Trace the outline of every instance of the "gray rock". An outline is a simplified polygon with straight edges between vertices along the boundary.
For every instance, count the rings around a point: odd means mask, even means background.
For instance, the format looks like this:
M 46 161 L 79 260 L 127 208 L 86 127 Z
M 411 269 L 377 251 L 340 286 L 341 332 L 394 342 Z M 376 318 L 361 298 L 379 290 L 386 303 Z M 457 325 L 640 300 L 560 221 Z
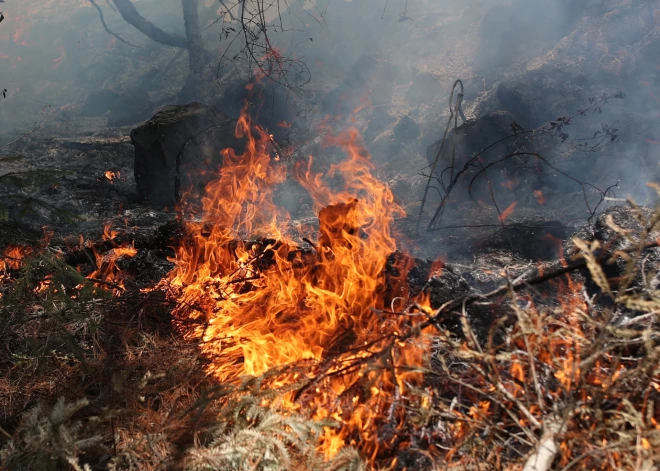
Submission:
M 199 103 L 191 103 L 186 105 L 166 107 L 157 113 L 148 121 L 131 132 L 130 137 L 135 150 L 134 172 L 139 195 L 154 205 L 166 206 L 175 204 L 184 191 L 202 189 L 222 163 L 221 150 L 230 147 L 240 153 L 243 146 L 242 142 L 234 136 L 235 122 L 219 111 Z
M 515 152 L 527 150 L 533 148 L 526 134 L 513 135 L 512 126 L 516 118 L 512 113 L 504 111 L 494 111 L 486 114 L 477 119 L 470 119 L 465 122 L 449 132 L 435 173 L 443 176 L 445 184 L 449 184 L 452 161 L 455 175 L 474 157 L 479 154 L 479 162 L 485 165 L 495 162 Z M 508 186 L 508 182 L 534 175 L 535 169 L 533 160 L 522 157 L 513 157 L 498 164 L 488 175 L 496 188 Z M 469 165 L 459 179 L 452 193 L 460 201 L 464 200 L 471 190 L 470 198 L 476 198 L 487 202 L 491 199 L 484 178 L 477 165 Z M 427 147 L 426 154 L 427 160 L 431 166 L 440 150 L 441 139 Z M 511 204 L 503 199 L 500 204 Z M 477 180 L 473 182 L 474 176 L 478 176 Z M 499 140 L 504 140 L 495 145 Z

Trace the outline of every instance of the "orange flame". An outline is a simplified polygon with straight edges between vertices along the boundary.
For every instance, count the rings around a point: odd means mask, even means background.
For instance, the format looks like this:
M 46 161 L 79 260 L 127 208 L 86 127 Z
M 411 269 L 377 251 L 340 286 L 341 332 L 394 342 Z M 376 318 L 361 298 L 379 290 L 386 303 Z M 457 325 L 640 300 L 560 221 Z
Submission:
M 0 254 L 0 285 L 11 280 L 11 271 L 19 270 L 23 265 L 23 259 L 28 255 L 32 253 L 32 249 L 30 247 L 12 244 L 6 247 Z M 0 299 L 4 296 L 0 291 Z
M 517 202 L 513 202 L 501 213 L 500 217 L 500 221 L 503 222 L 507 220 L 509 216 L 510 217 L 514 210 L 517 205 Z
M 353 109 L 353 114 L 357 114 L 358 113 L 364 109 L 371 108 L 372 104 L 369 90 L 365 90 L 361 97 L 360 98 L 358 105 Z
M 378 346 L 384 336 L 401 333 L 400 316 L 384 322 L 374 311 L 383 308 L 385 288 L 384 271 L 388 257 L 396 248 L 390 229 L 394 216 L 405 214 L 395 202 L 390 189 L 372 175 L 373 167 L 355 129 L 328 139 L 326 145 L 345 148 L 349 159 L 331 166 L 326 175 L 313 172 L 313 157 L 295 166 L 294 177 L 311 195 L 319 215 L 319 234 L 313 255 L 298 249 L 291 235 L 283 230 L 290 216 L 272 203 L 272 188 L 285 180 L 286 170 L 271 154 L 271 139 L 263 129 L 251 125 L 244 112 L 236 126 L 236 136 L 247 140 L 245 152 L 239 155 L 232 149 L 223 150 L 224 164 L 216 180 L 207 185 L 201 222 L 188 222 L 189 242 L 178 249 L 169 285 L 179 292 L 176 319 L 196 319 L 198 327 L 183 327 L 188 338 L 199 340 L 203 351 L 211 360 L 207 371 L 223 382 L 237 382 L 242 375 L 259 375 L 275 367 L 305 364 L 305 371 L 285 373 L 269 380 L 271 387 L 290 385 L 308 378 L 309 384 L 304 393 L 285 395 L 283 404 L 293 409 L 307 408 L 315 419 L 332 418 L 341 424 L 340 430 L 326 428 L 321 450 L 332 457 L 351 436 L 366 455 L 374 458 L 379 451 L 378 424 L 387 419 L 400 426 L 400 414 L 386 411 L 393 406 L 394 391 L 403 394 L 419 374 L 397 369 L 420 363 L 427 347 L 422 343 L 391 351 L 391 368 L 380 374 L 359 364 L 370 352 L 356 347 L 370 345 Z M 343 177 L 344 189 L 331 191 L 325 179 Z M 261 236 L 261 243 L 242 242 L 249 236 Z M 346 373 L 339 374 L 348 363 L 359 365 Z M 357 381 L 368 381 L 365 388 L 353 389 Z M 186 306 L 197 305 L 195 312 Z
M 119 179 L 121 174 L 120 171 L 115 172 L 110 170 L 106 170 L 104 174 L 105 178 L 111 182 L 113 184 L 115 180 Z
M 10 245 L 5 248 L 0 256 L 0 273 L 5 273 L 10 270 L 18 270 L 22 265 L 22 260 L 32 251 L 29 247 L 14 245 Z
M 96 269 L 86 277 L 104 289 L 111 289 L 115 294 L 119 295 L 124 287 L 122 279 L 121 269 L 117 266 L 117 261 L 124 257 L 133 257 L 138 253 L 133 244 L 129 245 L 119 245 L 114 241 L 119 233 L 111 228 L 111 223 L 106 223 L 104 226 L 103 240 L 112 242 L 115 247 L 102 254 L 97 251 L 90 241 L 85 242 L 82 236 L 80 238 L 80 245 L 82 249 L 85 245 L 92 250 L 95 259 Z

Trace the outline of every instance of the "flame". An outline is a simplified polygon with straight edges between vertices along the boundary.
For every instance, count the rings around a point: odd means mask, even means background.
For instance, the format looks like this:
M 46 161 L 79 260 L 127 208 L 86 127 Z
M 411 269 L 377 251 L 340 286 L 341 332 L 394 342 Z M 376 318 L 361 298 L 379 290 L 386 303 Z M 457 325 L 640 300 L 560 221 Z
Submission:
M 106 170 L 104 174 L 105 178 L 111 182 L 109 183 L 114 183 L 114 181 L 119 179 L 121 174 L 120 171 L 115 172 L 110 170 Z
M 117 261 L 125 257 L 134 257 L 137 253 L 133 242 L 129 245 L 120 245 L 115 242 L 116 237 L 120 234 L 116 231 L 111 229 L 111 223 L 107 222 L 104 226 L 104 231 L 102 238 L 104 241 L 112 243 L 114 247 L 104 253 L 100 253 L 90 241 L 86 241 L 80 235 L 80 243 L 81 249 L 86 247 L 92 251 L 95 261 L 96 269 L 86 277 L 100 287 L 106 289 L 111 289 L 115 295 L 119 295 L 124 288 L 121 269 L 117 265 Z
M 11 272 L 19 270 L 23 265 L 23 261 L 26 256 L 32 253 L 32 249 L 30 247 L 26 246 L 10 244 L 0 253 L 0 286 L 4 283 L 10 281 L 12 276 Z M 3 296 L 2 291 L 0 293 L 0 300 Z
M 23 39 L 28 28 L 25 18 L 21 16 L 13 17 L 13 24 L 12 39 L 14 43 L 26 46 L 30 45 Z
M 367 109 L 372 108 L 372 104 L 369 90 L 365 90 L 363 94 L 361 96 L 358 105 L 352 110 L 353 114 L 357 114 L 358 113 L 364 109 Z
M 188 242 L 177 250 L 169 285 L 177 292 L 178 306 L 174 316 L 188 338 L 198 341 L 209 360 L 208 372 L 223 382 L 239 382 L 243 375 L 259 375 L 279 366 L 305 365 L 304 370 L 292 370 L 263 381 L 271 387 L 283 387 L 306 382 L 306 386 L 281 398 L 285 408 L 295 409 L 306 408 L 315 419 L 333 419 L 342 426 L 337 430 L 326 426 L 321 448 L 329 458 L 349 441 L 357 443 L 365 455 L 374 459 L 383 444 L 377 440 L 378 425 L 387 420 L 400 428 L 402 419 L 392 401 L 418 379 L 420 374 L 397 369 L 421 363 L 427 345 L 396 344 L 389 354 L 390 367 L 381 372 L 366 369 L 363 363 L 380 347 L 386 335 L 395 336 L 402 330 L 400 315 L 384 322 L 374 310 L 383 309 L 385 289 L 384 270 L 389 255 L 397 248 L 390 229 L 394 216 L 405 214 L 395 201 L 389 188 L 372 175 L 374 167 L 355 129 L 327 139 L 324 145 L 344 148 L 349 158 L 331 166 L 326 174 L 314 173 L 312 157 L 294 166 L 292 175 L 310 193 L 319 216 L 319 235 L 312 254 L 299 249 L 288 226 L 290 216 L 272 203 L 272 188 L 286 179 L 287 169 L 273 156 L 271 139 L 263 129 L 251 125 L 244 110 L 236 126 L 236 136 L 247 141 L 243 154 L 225 148 L 218 178 L 207 185 L 202 202 L 202 220 L 187 222 Z M 326 179 L 343 180 L 343 190 L 330 190 Z M 353 388 L 359 380 L 367 383 L 364 388 Z
M 546 201 L 542 191 L 540 190 L 535 190 L 533 193 L 538 205 L 544 205 Z
M 0 257 L 0 273 L 5 273 L 11 270 L 17 270 L 21 268 L 22 262 L 26 255 L 30 254 L 32 250 L 28 247 L 19 245 L 10 245 L 4 249 Z
M 501 222 L 505 222 L 512 213 L 517 205 L 517 202 L 512 202 L 500 215 L 500 220 Z

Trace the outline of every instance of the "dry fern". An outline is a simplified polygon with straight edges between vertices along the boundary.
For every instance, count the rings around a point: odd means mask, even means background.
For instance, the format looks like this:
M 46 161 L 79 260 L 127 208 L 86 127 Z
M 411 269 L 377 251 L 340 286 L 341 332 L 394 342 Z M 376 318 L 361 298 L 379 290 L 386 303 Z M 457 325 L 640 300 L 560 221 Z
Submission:
M 62 465 L 67 462 L 71 467 L 85 470 L 89 467 L 85 465 L 80 465 L 78 456 L 82 452 L 99 445 L 101 437 L 94 435 L 88 435 L 89 428 L 96 420 L 90 419 L 85 422 L 73 419 L 74 415 L 88 405 L 88 401 L 84 399 L 74 402 L 66 402 L 65 398 L 60 398 L 50 411 L 42 403 L 29 411 L 24 416 L 22 422 L 13 439 L 1 451 L 2 464 L 7 469 L 18 471 L 44 471 L 62 469 Z
M 361 471 L 365 469 L 364 464 L 355 450 L 347 448 L 327 462 L 317 450 L 318 439 L 323 429 L 327 424 L 316 422 L 296 414 L 283 414 L 259 405 L 258 398 L 247 396 L 238 403 L 228 408 L 217 425 L 209 431 L 210 439 L 206 446 L 198 446 L 189 450 L 184 460 L 183 468 L 187 471 L 211 471 L 220 470 L 245 471 L 249 470 L 256 471 L 324 470 L 331 471 Z

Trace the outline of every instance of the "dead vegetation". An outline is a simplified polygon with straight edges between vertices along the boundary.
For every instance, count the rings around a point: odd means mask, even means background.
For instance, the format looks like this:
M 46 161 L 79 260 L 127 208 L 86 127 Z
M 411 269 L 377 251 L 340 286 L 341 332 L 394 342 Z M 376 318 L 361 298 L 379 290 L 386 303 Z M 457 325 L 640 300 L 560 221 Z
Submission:
M 433 311 L 414 302 L 402 311 L 380 314 L 407 318 L 408 330 L 370 350 L 353 364 L 365 371 L 363 388 L 375 387 L 384 371 L 392 371 L 382 359 L 386 348 L 405 348 L 426 338 L 430 343 L 430 362 L 395 367 L 401 371 L 411 367 L 424 373 L 421 381 L 408 383 L 387 401 L 393 423 L 384 418 L 379 432 L 385 445 L 374 455 L 361 457 L 349 445 L 331 459 L 318 453 L 324 427 L 337 427 L 336 419 L 311 420 L 310 411 L 285 408 L 281 399 L 302 384 L 277 389 L 275 379 L 299 367 L 308 372 L 309 364 L 293 365 L 235 383 L 217 384 L 203 372 L 207 359 L 200 355 L 199 344 L 184 340 L 167 322 L 171 307 L 158 291 L 112 296 L 60 261 L 60 256 L 47 248 L 37 249 L 18 264 L 4 263 L 2 302 L 2 462 L 5 469 L 263 469 L 309 469 L 356 470 L 371 466 L 394 470 L 421 466 L 442 469 L 520 469 L 544 471 L 550 469 L 653 469 L 660 461 L 660 387 L 658 323 L 657 266 L 646 262 L 657 246 L 660 212 L 650 213 L 632 205 L 629 210 L 643 229 L 635 232 L 609 222 L 624 250 L 612 250 L 615 241 L 574 241 L 575 253 L 531 288 L 530 283 L 544 273 L 505 282 L 496 293 L 455 300 Z M 501 313 L 486 337 L 473 330 L 471 310 L 478 305 Z M 625 262 L 625 273 L 613 280 L 604 273 L 615 259 Z M 460 332 L 446 326 L 451 317 L 459 319 Z

